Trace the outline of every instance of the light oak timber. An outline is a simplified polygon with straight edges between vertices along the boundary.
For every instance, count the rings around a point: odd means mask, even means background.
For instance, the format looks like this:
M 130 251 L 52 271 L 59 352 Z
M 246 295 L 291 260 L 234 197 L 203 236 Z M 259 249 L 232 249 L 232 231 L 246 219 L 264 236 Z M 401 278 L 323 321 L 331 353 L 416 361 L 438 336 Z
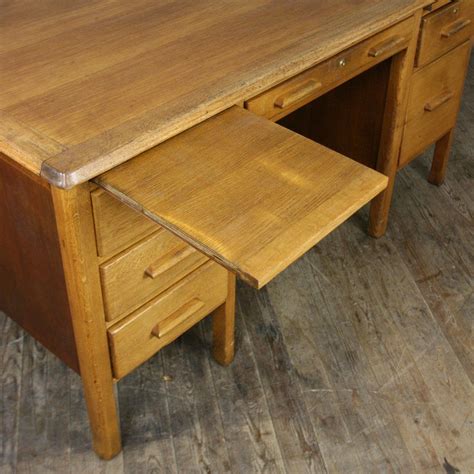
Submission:
M 213 341 L 212 353 L 215 360 L 220 364 L 224 366 L 228 365 L 233 361 L 235 353 L 235 317 L 236 295 L 236 276 L 228 271 L 228 282 L 227 297 L 225 303 L 215 310 L 212 315 Z
M 121 446 L 118 415 L 114 394 L 112 372 L 106 333 L 105 320 L 96 251 L 94 228 L 89 187 L 87 183 L 68 191 L 52 188 L 52 194 L 61 246 L 61 250 L 74 332 L 81 376 L 88 410 L 94 449 L 99 456 L 105 459 L 110 459 L 120 452 Z
M 399 166 L 404 166 L 426 149 L 430 145 L 443 137 L 454 127 L 459 109 L 471 47 L 470 42 L 466 42 L 430 64 L 416 71 L 411 80 L 405 128 L 400 154 L 400 161 Z
M 474 33 L 474 2 L 471 0 L 458 0 L 447 5 L 443 8 L 423 18 L 421 25 L 421 30 L 418 51 L 415 64 L 419 67 L 426 65 L 454 48 L 470 39 Z
M 181 279 L 204 263 L 208 258 L 168 231 L 161 229 L 153 223 L 159 230 L 101 265 L 100 269 L 106 321 L 111 321 L 129 314 Z
M 43 162 L 51 156 L 63 151 L 64 147 L 58 143 L 39 132 L 33 130 L 23 123 L 16 120 L 0 109 L 0 152 L 8 156 L 13 157 L 18 164 L 34 174 L 38 175 Z
M 257 287 L 261 287 L 385 187 L 387 180 L 347 162 L 331 170 L 339 178 L 332 183 L 330 172 L 312 175 L 313 194 L 306 192 L 296 197 L 283 189 L 283 206 L 268 197 L 261 228 L 253 213 L 236 234 L 245 238 L 255 232 L 249 246 L 258 253 L 249 269 L 242 264 L 249 252 L 244 241 L 236 261 L 214 248 L 216 238 L 205 229 L 204 244 L 199 219 L 185 227 L 142 206 L 142 202 L 106 185 L 108 190 L 148 217 L 139 215 L 86 180 L 132 158 L 139 153 L 178 134 L 164 146 L 178 145 L 179 152 L 194 148 L 183 139 L 237 112 L 230 107 L 265 91 L 283 92 L 272 100 L 272 107 L 282 111 L 278 118 L 386 58 L 391 70 L 381 136 L 353 146 L 359 155 L 365 146 L 371 148 L 366 162 L 372 162 L 375 148 L 379 148 L 377 168 L 390 178 L 388 188 L 372 205 L 371 234 L 379 237 L 385 231 L 397 165 L 409 77 L 430 83 L 430 61 L 445 60 L 470 42 L 455 48 L 472 34 L 473 3 L 467 0 L 442 8 L 446 2 L 411 1 L 377 2 L 342 0 L 331 2 L 302 0 L 270 6 L 266 1 L 234 2 L 233 7 L 211 0 L 202 3 L 140 0 L 140 8 L 95 2 L 78 3 L 68 8 L 58 0 L 47 0 L 38 6 L 17 0 L 1 12 L 6 25 L 0 32 L 0 112 L 0 149 L 14 158 L 14 167 L 46 191 L 46 212 L 54 205 L 56 216 L 51 220 L 61 246 L 70 310 L 64 324 L 74 331 L 77 347 L 70 351 L 77 367 L 79 359 L 96 451 L 107 460 L 121 449 L 109 351 L 104 335 L 108 318 L 116 379 L 121 377 L 217 307 L 212 314 L 214 359 L 224 366 L 231 362 L 234 355 L 235 276 L 210 261 L 177 283 L 173 280 L 136 300 L 133 284 L 124 292 L 122 283 L 130 279 L 129 264 L 110 272 L 111 278 L 101 287 L 97 272 L 137 249 L 156 227 L 152 220 L 167 227 Z M 307 417 L 278 439 L 291 450 L 285 458 L 288 470 L 324 470 L 322 456 L 309 424 L 311 412 L 299 402 L 279 419 L 280 427 L 293 421 L 291 414 Z M 142 280 L 155 282 L 197 251 L 186 245 L 167 253 L 158 252 L 139 272 Z M 199 196 L 206 205 L 192 210 L 205 219 L 212 209 L 232 211 L 231 165 L 223 166 L 224 186 Z M 431 126 L 424 142 L 438 141 L 430 179 L 438 184 L 444 179 L 452 138 L 452 128 L 442 136 Z M 424 17 L 420 56 L 430 59 L 411 77 L 415 38 L 423 6 L 439 10 Z M 208 138 L 219 144 L 230 131 L 240 138 L 233 143 L 232 152 L 240 149 L 247 134 L 237 133 L 244 112 Z M 436 117 L 461 94 L 446 90 L 424 105 L 424 111 Z M 65 438 L 57 439 L 58 424 L 47 429 L 45 439 L 55 439 L 60 470 L 66 468 L 68 455 Z M 263 148 L 254 148 L 261 156 L 255 171 L 275 172 L 275 152 L 262 149 L 275 137 L 263 140 Z M 219 471 L 227 469 L 227 455 L 222 433 L 216 428 L 214 457 L 219 459 Z M 149 307 L 175 302 L 180 288 L 188 297 L 176 310 L 157 316 Z M 208 268 L 220 273 L 217 284 L 205 289 L 192 282 Z M 302 177 L 290 174 L 300 154 L 296 154 L 275 173 L 292 185 Z M 146 318 L 146 334 L 136 330 L 144 344 L 131 344 L 127 325 L 133 315 L 136 329 Z M 307 218 L 305 206 L 319 201 L 324 231 Z M 346 74 L 335 74 L 327 84 L 318 81 L 324 64 L 337 64 Z M 310 455 L 301 463 L 291 442 L 302 435 L 302 445 L 308 440 Z M 29 410 L 28 399 L 35 391 L 32 383 L 21 392 L 21 411 L 35 414 L 36 406 Z M 313 144 L 325 158 L 320 165 L 328 169 L 342 156 Z M 288 134 L 288 145 L 276 144 L 276 155 L 293 146 L 301 153 L 302 139 Z M 273 223 L 287 212 L 291 223 L 275 239 Z M 380 450 L 402 449 L 392 431 Z M 363 189 L 355 189 L 345 175 L 357 176 L 365 173 Z M 54 188 L 33 174 L 41 174 L 60 187 L 80 186 L 67 193 Z M 271 387 L 266 396 L 276 394 L 280 404 L 288 393 L 285 387 Z M 163 182 L 175 186 L 187 171 L 168 175 Z M 159 150 L 152 149 L 136 159 L 154 161 Z M 379 467 L 385 459 L 371 453 L 370 464 Z M 425 39 L 436 34 L 447 40 L 439 44 Z M 123 311 L 110 311 L 110 301 L 116 300 Z M 150 336 L 161 343 L 145 351 Z M 243 170 L 254 160 L 236 160 Z M 51 392 L 54 401 L 62 398 L 62 389 Z M 464 17 L 450 23 L 447 12 Z M 437 451 L 452 445 L 436 440 Z M 150 182 L 146 193 L 162 189 Z M 256 190 L 263 179 L 248 180 Z M 333 195 L 345 191 L 348 203 Z M 216 219 L 209 228 L 218 229 L 223 220 Z M 45 354 L 39 346 L 37 356 L 41 365 Z M 433 448 L 426 459 L 436 465 Z M 105 196 L 104 200 L 95 207 L 94 196 Z M 405 136 L 415 128 L 406 121 Z M 304 161 L 311 162 L 308 142 Z M 298 86 L 279 90 L 282 83 Z M 211 145 L 196 140 L 206 151 Z M 385 411 L 366 411 L 376 417 Z M 110 292 L 114 279 L 122 281 Z M 203 406 L 195 412 L 208 416 Z M 249 210 L 244 199 L 238 207 Z M 177 202 L 193 201 L 184 195 Z M 319 72 L 309 80 L 306 72 Z M 292 198 L 304 204 L 299 210 Z M 340 148 L 348 148 L 349 136 Z M 292 249 L 295 234 L 300 240 Z M 224 231 L 221 245 L 228 243 Z M 327 212 L 336 203 L 336 213 Z M 409 430 L 402 420 L 401 431 Z M 28 462 L 19 470 L 32 468 Z M 184 81 L 176 84 L 177 73 Z M 377 93 L 387 83 L 381 81 Z M 37 467 L 48 469 L 48 462 Z M 292 226 L 295 217 L 302 221 Z M 132 315 L 127 314 L 146 303 Z M 11 40 L 20 33 L 19 41 Z
M 454 129 L 452 129 L 436 143 L 433 159 L 428 180 L 431 184 L 439 186 L 444 182 L 446 176 L 448 160 L 454 137 Z
M 153 222 L 142 215 L 132 210 L 127 206 L 112 198 L 108 193 L 101 189 L 96 189 L 91 192 L 98 253 L 100 257 L 109 258 L 129 247 L 153 232 L 157 228 Z
M 435 0 L 433 3 L 424 7 L 424 15 L 427 15 L 436 10 L 452 2 L 454 0 Z
M 159 350 L 172 342 L 179 336 L 225 302 L 228 292 L 228 279 L 226 270 L 214 262 L 209 261 L 191 273 L 169 289 L 109 329 L 108 333 L 110 342 L 114 376 L 118 379 L 122 378 L 139 365 L 147 360 Z M 226 339 L 224 334 L 217 333 L 217 345 L 225 344 Z
M 474 200 L 472 149 L 474 145 L 471 130 L 474 102 L 473 61 L 453 148 L 453 158 L 445 185 L 435 189 L 422 180 L 432 162 L 427 153 L 400 171 L 395 193 L 396 204 L 391 215 L 391 231 L 384 240 L 367 240 L 362 230 L 366 212 L 362 211 L 260 292 L 239 284 L 236 329 L 237 354 L 234 363 L 224 368 L 213 362 L 203 341 L 211 345 L 211 318 L 207 318 L 117 384 L 125 450 L 106 465 L 87 449 L 89 435 L 79 378 L 45 350 L 0 311 L 0 382 L 2 386 L 0 437 L 3 441 L 0 462 L 2 474 L 26 471 L 110 472 L 118 474 L 151 470 L 169 473 L 208 470 L 212 472 L 285 472 L 287 462 L 290 472 L 393 472 L 444 472 L 448 469 L 474 472 L 471 402 L 474 373 L 471 330 L 474 299 L 472 295 L 472 211 Z M 58 444 L 45 442 L 58 432 L 63 436 Z M 322 463 L 315 464 L 316 442 L 322 453 Z M 59 402 L 67 416 L 54 417 Z M 394 376 L 396 382 L 379 389 Z M 54 385 L 64 378 L 64 387 Z
M 185 132 L 129 162 L 100 176 L 95 182 L 124 202 L 172 232 L 224 266 L 255 287 L 261 288 L 279 273 L 384 189 L 388 183 L 386 177 L 339 154 L 238 107 L 233 108 Z
M 379 152 L 381 134 L 390 66 L 391 61 L 387 60 L 350 80 L 279 120 L 279 124 L 320 144 L 369 167 L 375 169 Z
M 57 0 L 48 2 L 47 16 L 41 2 L 16 1 L 2 6 L 2 18 L 9 18 L 8 27 L 0 30 L 0 44 L 8 43 L 10 47 L 0 53 L 0 109 L 13 125 L 17 123 L 59 145 L 62 149 L 43 154 L 24 144 L 19 126 L 0 138 L 0 152 L 8 145 L 13 159 L 20 160 L 58 186 L 69 187 L 90 179 L 237 103 L 272 87 L 409 17 L 429 2 L 425 0 L 398 0 L 374 2 L 370 0 L 303 0 L 269 3 L 265 0 L 224 3 L 218 0 L 192 1 L 143 0 L 111 7 L 107 13 L 100 2 L 89 2 L 66 13 L 63 2 Z M 42 32 L 38 42 L 37 31 L 50 28 L 54 23 L 51 33 Z M 11 43 L 12 32 L 22 41 Z M 85 15 L 97 21 L 84 22 Z
M 379 153 L 376 169 L 388 177 L 389 181 L 386 190 L 374 199 L 371 204 L 369 227 L 369 234 L 374 237 L 380 237 L 384 235 L 388 224 L 388 216 L 398 167 L 399 151 L 403 135 L 404 119 L 406 111 L 408 98 L 408 86 L 413 70 L 417 44 L 417 38 L 413 36 L 407 49 L 393 57 L 388 85 Z M 418 25 L 421 17 L 421 11 L 415 16 L 415 20 Z
M 246 100 L 245 107 L 252 112 L 275 121 L 280 119 L 345 82 L 369 69 L 406 48 L 412 37 L 417 32 L 414 18 L 412 17 L 336 55 L 330 59 L 275 87 L 256 97 Z

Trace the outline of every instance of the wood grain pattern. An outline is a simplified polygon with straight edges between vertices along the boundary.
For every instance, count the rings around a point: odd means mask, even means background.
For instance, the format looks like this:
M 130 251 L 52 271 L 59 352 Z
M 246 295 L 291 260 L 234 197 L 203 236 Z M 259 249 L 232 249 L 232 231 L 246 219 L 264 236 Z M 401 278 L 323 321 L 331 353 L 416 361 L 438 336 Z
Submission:
M 112 197 L 102 189 L 98 189 L 91 192 L 98 253 L 102 258 L 109 258 L 129 247 L 156 230 L 156 225 L 150 220 L 146 218 L 140 213 L 136 212 Z
M 0 151 L 8 147 L 14 157 L 59 186 L 69 187 L 94 177 L 242 100 L 250 98 L 404 19 L 429 2 L 425 0 L 332 0 L 304 0 L 273 2 L 265 0 L 223 2 L 219 0 L 192 1 L 150 0 L 109 4 L 97 1 L 66 4 L 62 1 L 33 2 L 18 0 L 2 5 L 2 28 L 0 32 L 0 110 L 7 115 L 10 124 L 20 123 L 33 133 L 59 145 L 61 150 L 37 152 L 24 142 L 19 127 L 0 137 Z
M 421 67 L 433 61 L 449 51 L 470 39 L 474 34 L 474 2 L 471 0 L 458 0 L 431 14 L 423 18 L 421 26 L 419 45 L 416 61 L 416 66 Z
M 390 70 L 390 61 L 385 61 L 325 94 L 314 101 L 288 115 L 277 123 L 358 162 L 375 169 L 377 164 L 386 98 L 387 87 Z
M 436 143 L 433 159 L 428 180 L 431 184 L 439 186 L 444 182 L 446 176 L 449 157 L 454 138 L 454 129 L 452 129 Z
M 414 74 L 411 81 L 409 101 L 404 134 L 400 154 L 399 167 L 404 166 L 429 146 L 444 136 L 448 131 L 454 127 L 459 109 L 471 46 L 468 41 L 429 65 L 417 70 Z
M 452 2 L 454 0 L 435 0 L 430 4 L 424 7 L 424 15 L 427 15 L 436 10 Z
M 388 177 L 388 187 L 372 201 L 371 206 L 368 233 L 376 238 L 383 236 L 387 228 L 389 213 L 398 165 L 400 147 L 402 142 L 404 121 L 408 99 L 408 87 L 413 72 L 417 41 L 417 37 L 412 37 L 407 49 L 392 58 L 387 90 L 379 152 L 376 169 Z M 421 17 L 421 10 L 415 17 L 415 22 L 419 24 Z
M 99 456 L 109 460 L 120 452 L 121 444 L 118 415 L 114 394 L 113 381 L 106 330 L 100 281 L 89 185 L 87 183 L 68 191 L 52 188 L 52 192 L 63 263 L 79 362 L 80 373 L 87 405 L 94 449 Z
M 384 176 L 307 139 L 238 107 L 234 107 L 131 161 L 99 177 L 96 182 L 123 201 L 143 213 L 223 265 L 252 285 L 262 287 L 269 281 L 385 188 L 387 181 Z
M 354 77 L 375 66 L 382 61 L 406 48 L 412 36 L 418 34 L 413 17 L 393 27 L 386 30 L 316 66 L 262 94 L 246 101 L 245 106 L 249 111 L 273 120 L 279 120 L 292 112 Z M 312 82 L 312 88 L 307 89 L 307 85 Z
M 50 189 L 47 183 L 0 153 L 0 308 L 62 360 L 75 370 L 79 370 L 61 255 L 60 246 Z
M 110 328 L 108 330 L 114 374 L 117 379 L 121 378 L 139 365 L 147 360 L 158 351 L 175 340 L 187 330 L 223 303 L 226 299 L 228 290 L 227 273 L 223 268 L 213 262 L 207 262 L 168 290 L 126 318 Z
M 227 297 L 225 303 L 215 310 L 212 315 L 213 337 L 213 346 L 212 351 L 214 359 L 220 364 L 227 367 L 234 359 L 235 351 L 235 317 L 236 295 L 236 276 L 228 271 L 228 280 Z
M 166 289 L 204 263 L 208 258 L 194 249 L 177 262 L 173 258 L 177 252 L 186 250 L 190 247 L 184 242 L 166 230 L 161 229 L 134 246 L 118 255 L 100 266 L 100 270 L 106 319 L 110 321 L 127 315 Z M 153 270 L 156 265 L 160 266 L 159 271 L 153 278 Z
M 472 398 L 474 371 L 472 323 L 474 313 L 473 282 L 474 257 L 473 252 L 474 172 L 472 123 L 474 118 L 474 65 L 472 61 L 445 185 L 435 188 L 424 180 L 432 161 L 428 153 L 399 172 L 390 229 L 383 240 L 368 239 L 363 230 L 367 211 L 362 211 L 264 289 L 257 292 L 240 283 L 237 288 L 236 357 L 230 367 L 221 367 L 208 356 L 212 341 L 212 321 L 208 317 L 117 384 L 124 445 L 123 453 L 105 464 L 89 449 L 90 437 L 80 378 L 34 344 L 32 338 L 0 312 L 0 472 L 8 474 L 31 471 L 127 474 L 131 472 L 261 472 L 282 473 L 311 472 L 346 472 L 364 474 L 370 472 L 437 473 L 456 468 L 463 473 L 474 472 Z M 57 445 L 42 441 L 57 430 L 64 439 Z M 20 400 L 23 386 L 24 401 L 36 394 L 34 411 Z M 324 461 L 316 463 L 314 438 Z M 312 438 L 308 426 L 314 427 Z

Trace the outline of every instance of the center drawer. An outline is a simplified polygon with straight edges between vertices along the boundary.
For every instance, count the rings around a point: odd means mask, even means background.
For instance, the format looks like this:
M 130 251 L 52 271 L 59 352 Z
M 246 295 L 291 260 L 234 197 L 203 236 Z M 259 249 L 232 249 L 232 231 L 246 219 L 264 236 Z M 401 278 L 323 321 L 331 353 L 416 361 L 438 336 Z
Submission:
M 166 289 L 204 263 L 208 258 L 163 228 L 100 266 L 106 320 L 111 321 L 128 314 L 158 294 Z
M 415 32 L 416 25 L 413 18 L 410 18 L 344 51 L 338 55 L 263 93 L 246 101 L 245 106 L 248 110 L 258 115 L 277 121 L 292 112 L 360 73 L 376 65 L 406 48 Z

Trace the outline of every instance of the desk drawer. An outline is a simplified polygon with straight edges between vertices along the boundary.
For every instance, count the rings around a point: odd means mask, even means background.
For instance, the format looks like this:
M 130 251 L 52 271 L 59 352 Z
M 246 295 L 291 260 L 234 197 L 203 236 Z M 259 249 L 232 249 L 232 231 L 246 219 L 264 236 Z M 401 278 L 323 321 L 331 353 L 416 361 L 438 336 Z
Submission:
M 91 194 L 95 225 L 98 254 L 102 257 L 111 257 L 128 246 L 132 245 L 142 238 L 151 233 L 157 227 L 153 222 L 111 196 L 102 189 L 96 189 Z
M 128 250 L 118 255 L 104 264 L 100 268 L 106 317 L 108 322 L 128 314 L 160 293 L 201 265 L 207 260 L 205 256 L 169 232 L 161 229 Z M 154 223 L 155 228 L 159 227 Z
M 276 121 L 281 118 L 349 79 L 390 57 L 407 47 L 410 40 L 415 31 L 415 21 L 411 18 L 343 52 L 335 57 L 316 66 L 258 96 L 246 101 L 245 105 L 248 110 L 256 114 Z
M 423 18 L 416 64 L 419 67 L 427 64 L 438 58 L 445 53 L 468 40 L 474 33 L 474 1 L 470 0 L 459 0 L 444 7 Z
M 424 15 L 428 15 L 428 14 L 437 10 L 448 4 L 452 3 L 453 0 L 435 0 L 432 4 L 425 7 L 424 10 Z
M 454 127 L 460 103 L 470 50 L 470 43 L 467 42 L 457 48 L 431 64 L 415 72 L 412 79 L 404 134 L 400 158 L 400 167 L 406 164 Z
M 209 261 L 161 295 L 128 317 L 110 328 L 108 332 L 109 336 L 114 374 L 115 378 L 120 378 L 148 359 L 159 350 L 173 341 L 178 337 L 224 302 L 227 296 L 227 271 L 216 263 Z

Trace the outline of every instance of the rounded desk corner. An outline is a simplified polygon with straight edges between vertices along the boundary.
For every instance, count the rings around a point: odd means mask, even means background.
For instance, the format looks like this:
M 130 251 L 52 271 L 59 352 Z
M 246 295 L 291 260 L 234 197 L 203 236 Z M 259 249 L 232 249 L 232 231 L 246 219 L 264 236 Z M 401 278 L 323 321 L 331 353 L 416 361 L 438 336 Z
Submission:
M 57 188 L 67 190 L 81 183 L 77 180 L 73 172 L 73 174 L 61 171 L 45 162 L 44 161 L 41 167 L 40 176 L 45 179 L 48 183 Z

